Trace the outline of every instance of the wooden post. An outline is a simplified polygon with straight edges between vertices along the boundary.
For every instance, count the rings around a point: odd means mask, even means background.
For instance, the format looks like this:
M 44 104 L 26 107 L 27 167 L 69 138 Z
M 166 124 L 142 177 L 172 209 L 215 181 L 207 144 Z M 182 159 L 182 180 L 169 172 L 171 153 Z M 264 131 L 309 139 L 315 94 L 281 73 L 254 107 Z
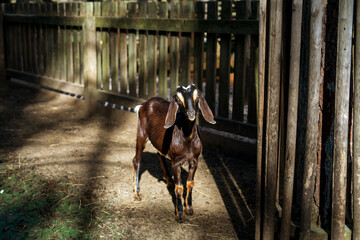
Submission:
M 281 224 L 280 240 L 288 240 L 290 236 L 290 228 L 293 192 L 294 176 L 296 145 L 297 119 L 298 109 L 299 76 L 300 72 L 300 59 L 301 37 L 302 13 L 302 0 L 293 0 L 291 40 L 290 59 L 290 73 L 289 86 L 287 130 L 286 145 L 285 170 L 284 177 L 283 207 Z
M 167 87 L 168 83 L 167 79 L 168 73 L 167 61 L 168 57 L 168 33 L 166 32 L 159 32 L 159 75 L 158 92 L 158 96 L 162 97 L 166 99 L 167 97 Z M 166 19 L 168 18 L 168 3 L 166 2 L 161 2 L 159 7 L 159 18 Z
M 275 227 L 275 209 L 276 197 L 277 175 L 278 144 L 279 126 L 279 115 L 281 67 L 282 25 L 282 1 L 271 0 L 270 9 L 270 27 L 269 50 L 269 74 L 268 97 L 267 120 L 267 128 L 266 139 L 268 147 L 266 155 L 267 155 L 267 170 L 265 196 L 265 209 L 263 235 L 263 239 L 274 239 Z
M 317 161 L 317 147 L 319 108 L 319 94 L 321 78 L 320 69 L 321 71 L 321 56 L 322 34 L 323 4 L 323 0 L 311 1 L 310 37 L 309 71 L 308 97 L 307 114 L 306 140 L 304 166 L 303 188 L 302 197 L 301 218 L 300 227 L 300 239 L 310 239 L 311 218 L 314 182 L 315 165 Z
M 356 33 L 355 55 L 355 63 L 354 92 L 355 90 L 354 97 L 354 133 L 353 137 L 354 141 L 354 147 L 353 170 L 353 206 L 353 216 L 353 240 L 360 240 L 360 0 L 356 0 L 356 28 L 355 35 Z
M 92 13 L 93 7 L 93 3 L 88 2 L 86 5 L 86 18 L 83 26 L 85 46 L 84 53 L 84 67 L 83 71 L 85 92 L 84 92 L 86 104 L 86 111 L 87 117 L 95 113 L 97 102 L 97 69 L 96 46 L 96 35 L 95 18 Z
M 262 200 L 263 192 L 262 180 L 263 178 L 262 174 L 263 162 L 263 134 L 264 112 L 264 104 L 265 82 L 265 78 L 266 42 L 266 34 L 267 30 L 266 26 L 267 12 L 267 0 L 260 0 L 260 6 L 259 29 L 259 73 L 258 84 L 259 88 L 258 95 L 258 106 L 257 129 L 257 162 L 256 193 L 256 211 L 255 234 L 255 240 L 261 240 L 262 218 L 262 208 L 263 204 Z M 241 114 L 242 119 L 243 114 Z
M 4 33 L 4 29 L 3 24 L 4 26 L 3 16 L 3 12 L 0 12 L 0 87 L 4 86 L 6 83 L 6 75 L 5 56 L 5 50 Z
M 338 41 L 337 54 L 336 77 L 335 104 L 334 140 L 333 193 L 331 239 L 343 239 L 345 231 L 346 192 L 347 153 L 348 143 L 348 129 L 350 86 L 351 55 L 352 47 L 352 34 L 353 12 L 353 1 L 349 0 L 344 0 L 339 3 Z

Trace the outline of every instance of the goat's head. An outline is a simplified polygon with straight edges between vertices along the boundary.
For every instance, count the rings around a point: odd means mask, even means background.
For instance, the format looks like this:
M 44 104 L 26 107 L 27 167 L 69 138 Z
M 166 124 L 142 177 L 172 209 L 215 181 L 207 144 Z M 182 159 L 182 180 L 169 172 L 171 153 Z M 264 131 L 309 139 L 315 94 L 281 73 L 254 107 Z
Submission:
M 165 121 L 165 128 L 168 128 L 175 124 L 176 116 L 177 112 L 179 111 L 185 115 L 189 121 L 195 121 L 198 108 L 201 111 L 203 116 L 206 121 L 212 124 L 216 123 L 212 112 L 209 107 L 201 92 L 197 90 L 194 84 L 192 84 L 186 87 L 182 86 L 177 87 L 176 93 L 171 100 L 170 104 Z

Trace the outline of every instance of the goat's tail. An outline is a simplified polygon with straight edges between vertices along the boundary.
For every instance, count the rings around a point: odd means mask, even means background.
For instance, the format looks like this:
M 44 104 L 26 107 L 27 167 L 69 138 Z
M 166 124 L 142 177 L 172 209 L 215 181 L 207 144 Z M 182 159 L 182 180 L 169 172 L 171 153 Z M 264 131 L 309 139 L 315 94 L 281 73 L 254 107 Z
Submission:
M 134 112 L 138 115 L 138 113 L 140 109 L 142 106 L 143 105 L 138 105 L 134 108 Z

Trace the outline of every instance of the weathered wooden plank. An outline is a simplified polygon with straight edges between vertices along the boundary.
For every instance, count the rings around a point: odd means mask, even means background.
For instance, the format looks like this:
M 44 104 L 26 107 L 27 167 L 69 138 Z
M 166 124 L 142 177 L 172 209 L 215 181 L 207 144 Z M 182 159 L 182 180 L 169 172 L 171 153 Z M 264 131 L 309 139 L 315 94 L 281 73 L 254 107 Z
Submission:
M 346 188 L 348 149 L 348 138 L 349 112 L 351 71 L 352 59 L 352 41 L 353 31 L 352 33 L 353 23 L 354 1 L 348 0 L 343 0 L 339 5 L 339 7 L 337 51 L 336 74 L 335 109 L 334 134 L 334 159 L 332 199 L 333 201 L 332 208 L 331 239 L 343 239 L 345 235 L 346 194 Z
M 128 31 L 129 41 L 129 47 L 128 45 L 129 51 L 129 57 L 128 61 L 129 67 L 129 84 L 130 96 L 135 97 L 137 96 L 136 90 L 137 90 L 136 78 L 137 72 L 137 66 L 136 61 L 137 57 L 136 46 L 137 48 L 136 35 L 136 31 L 134 30 L 130 30 Z M 128 14 L 129 18 L 135 18 L 136 16 L 136 8 L 137 4 L 132 2 L 128 4 Z
M 266 155 L 267 155 L 266 176 L 264 217 L 263 240 L 270 240 L 274 239 L 275 229 L 275 210 L 277 182 L 278 145 L 279 127 L 280 80 L 281 78 L 281 55 L 282 23 L 281 21 L 282 17 L 282 2 L 277 2 L 270 7 L 270 14 L 271 18 L 270 23 L 269 54 L 269 61 L 268 63 L 271 68 L 269 72 L 268 99 L 267 118 L 267 128 L 266 139 L 268 147 Z
M 72 26 L 66 26 L 66 55 L 67 61 L 66 65 L 67 73 L 67 81 L 73 83 L 74 81 L 74 73 L 73 44 L 73 31 Z M 74 10 L 73 6 L 77 3 L 66 3 L 66 16 L 74 16 Z
M 115 93 L 118 93 L 119 89 L 118 72 L 118 29 L 110 29 L 110 61 L 111 81 L 111 91 Z M 114 16 L 114 17 L 118 15 L 118 4 L 117 2 L 113 2 L 111 3 L 110 12 L 110 16 Z
M 0 12 L 0 50 L 1 48 L 0 55 L 0 88 L 4 86 L 7 82 L 6 81 L 6 71 L 5 58 L 5 50 L 4 52 L 5 46 L 4 29 L 4 25 L 3 12 Z
M 234 75 L 233 98 L 233 108 L 232 119 L 242 121 L 244 121 L 244 108 L 245 98 L 244 100 L 245 94 L 244 95 L 245 88 L 245 84 L 244 57 L 245 59 L 244 52 L 244 35 L 237 34 L 235 37 L 235 58 Z M 245 1 L 235 2 L 236 12 L 236 19 L 241 19 L 245 17 Z
M 39 50 L 42 49 L 42 50 L 38 52 L 41 54 L 39 59 L 40 69 L 41 73 L 47 75 L 48 59 L 49 52 L 48 49 L 48 42 L 47 25 L 40 25 L 40 33 L 39 31 L 40 40 L 38 43 L 40 45 L 38 46 Z M 47 13 L 46 4 L 39 4 L 38 11 L 39 11 L 39 15 L 44 15 Z
M 201 92 L 202 90 L 203 75 L 204 63 L 204 33 L 195 33 L 194 40 L 194 82 L 197 87 Z M 196 2 L 195 5 L 195 18 L 198 19 L 203 19 L 205 14 L 205 3 L 203 2 Z
M 110 66 L 109 45 L 109 29 L 107 28 L 102 28 L 101 39 L 102 37 L 102 76 L 103 90 L 108 91 L 109 91 L 110 87 L 110 72 L 109 70 Z M 109 16 L 111 6 L 110 5 L 111 2 L 102 2 L 102 16 Z
M 84 58 L 85 42 L 84 31 L 83 26 L 80 30 L 80 72 L 79 70 L 80 78 L 80 84 L 84 84 L 84 78 L 83 74 L 84 64 L 85 59 Z M 86 4 L 87 3 L 80 3 L 80 7 L 79 16 L 82 17 L 88 14 L 92 16 L 93 14 L 93 6 L 92 4 L 92 9 L 90 13 L 87 13 Z M 96 49 L 95 50 L 96 52 Z
M 147 31 L 143 30 L 139 30 L 139 45 L 138 49 L 139 69 L 139 98 L 143 98 L 145 99 L 147 94 L 146 93 L 147 91 L 146 86 L 148 81 L 147 60 L 146 47 L 147 49 Z M 141 18 L 145 19 L 146 18 L 147 10 L 147 2 L 139 2 L 139 10 L 138 17 Z
M 126 95 L 128 90 L 128 67 L 127 69 L 128 63 L 128 55 L 127 44 L 128 46 L 127 39 L 127 31 L 124 29 L 120 29 L 120 92 L 122 95 Z M 120 2 L 119 5 L 119 17 L 123 19 L 126 17 L 127 13 L 127 6 L 125 2 Z
M 32 69 L 33 69 L 32 73 L 39 74 L 43 74 L 43 53 L 44 49 L 39 47 L 43 45 L 42 26 L 39 24 L 30 24 L 31 31 L 31 35 L 30 37 L 32 38 L 31 45 L 31 51 L 32 49 L 31 57 L 31 61 Z M 41 5 L 39 4 L 31 4 L 30 7 L 31 14 L 39 15 L 41 10 Z
M 4 49 L 6 52 L 6 66 L 9 68 L 14 68 L 14 50 L 11 43 L 9 42 L 12 42 L 14 38 L 14 30 L 13 32 L 14 25 L 12 24 L 9 24 L 5 25 L 5 44 L 6 48 Z M 13 4 L 5 4 L 4 7 L 5 12 L 13 12 L 12 5 Z
M 315 167 L 317 163 L 318 148 L 317 150 L 318 131 L 319 105 L 321 75 L 321 50 L 322 35 L 323 5 L 323 1 L 312 1 L 311 5 L 310 34 L 309 65 L 308 101 L 307 108 L 306 140 L 304 165 L 303 188 L 301 205 L 300 234 L 300 239 L 310 239 L 312 218 L 312 206 L 313 202 Z
M 73 62 L 74 67 L 73 71 L 74 77 L 74 83 L 80 84 L 80 27 L 73 26 L 72 28 L 73 42 Z M 79 15 L 79 3 L 74 3 L 73 6 L 73 13 L 72 15 L 76 17 Z
M 28 58 L 29 54 L 28 52 L 27 35 L 27 25 L 28 24 L 24 23 L 22 24 L 21 25 L 21 34 L 23 58 L 23 69 L 24 71 L 28 71 L 29 68 L 28 63 Z M 21 12 L 25 12 L 27 10 L 25 9 L 26 5 L 24 3 L 20 5 L 20 10 Z
M 59 58 L 60 64 L 59 63 L 60 69 L 60 78 L 62 81 L 66 81 L 67 80 L 66 63 L 66 39 L 65 41 L 66 35 L 66 30 L 64 26 L 60 26 L 59 36 L 60 52 Z M 65 3 L 59 3 L 59 16 L 65 16 Z
M 53 74 L 54 62 L 54 28 L 53 26 L 45 25 L 47 30 L 47 52 L 46 54 L 47 58 L 47 62 L 46 66 L 47 66 L 46 72 L 46 76 L 54 78 Z M 53 13 L 53 4 L 49 3 L 46 3 L 46 10 L 44 13 L 44 15 L 52 15 Z
M 34 47 L 34 40 L 36 35 L 37 37 L 37 32 L 35 28 L 34 24 L 29 23 L 28 25 L 27 23 L 27 32 L 28 50 L 28 64 L 29 68 L 28 71 L 32 73 L 36 72 L 35 67 L 35 58 L 37 55 L 34 51 L 37 49 L 35 48 Z M 27 6 L 27 11 L 31 12 L 32 14 L 34 4 L 26 4 Z
M 158 95 L 166 99 L 167 97 L 167 89 L 168 67 L 167 63 L 168 55 L 168 33 L 166 32 L 160 31 L 159 34 L 159 76 L 158 91 Z M 167 19 L 168 17 L 168 3 L 166 2 L 163 2 L 159 3 L 159 18 L 163 19 Z
M 148 98 L 156 96 L 156 88 L 157 66 L 157 40 L 156 31 L 149 31 L 148 34 L 147 40 L 146 57 L 147 61 L 146 62 L 148 74 Z M 148 5 L 148 12 L 149 16 L 147 16 L 151 19 L 156 19 L 158 15 L 157 14 L 157 6 L 158 4 L 154 2 L 149 2 Z
M 60 56 L 61 58 L 61 39 L 60 26 L 56 26 L 58 25 L 54 26 L 54 40 L 55 50 L 53 54 L 54 54 L 54 59 L 55 57 L 54 64 L 55 64 L 53 70 L 54 70 L 53 75 L 55 79 L 61 79 L 60 67 L 61 63 Z M 59 4 L 57 3 L 53 5 L 53 14 L 55 15 L 59 15 Z
M 219 103 L 218 116 L 225 118 L 229 118 L 229 103 L 230 81 L 230 70 L 231 48 L 231 34 L 222 34 L 220 44 L 220 70 L 219 75 L 220 73 L 219 84 Z M 222 6 L 221 19 L 231 19 L 232 15 L 232 1 L 224 0 L 226 1 L 222 1 Z
M 191 56 L 190 52 L 191 48 L 191 33 L 189 32 L 183 32 L 181 35 L 181 42 L 180 40 L 181 45 L 180 58 L 181 59 L 180 64 L 180 72 L 179 81 L 180 85 L 184 85 L 186 86 L 191 83 L 190 70 L 191 60 Z M 183 19 L 190 19 L 193 17 L 194 13 L 194 3 L 191 1 L 187 2 L 182 2 L 182 7 L 181 16 L 179 16 Z
M 255 240 L 261 240 L 262 234 L 262 228 L 264 200 L 264 196 L 263 191 L 265 188 L 264 184 L 265 177 L 264 170 L 266 170 L 266 164 L 264 167 L 265 157 L 264 150 L 267 150 L 263 148 L 264 144 L 264 126 L 265 118 L 264 114 L 265 96 L 265 66 L 267 46 L 266 41 L 267 29 L 266 24 L 268 8 L 267 1 L 262 1 L 260 6 L 259 29 L 259 87 L 258 104 L 257 139 L 257 157 L 256 164 L 257 162 L 256 179 L 256 208 L 255 231 Z M 237 17 L 242 15 L 237 12 Z M 234 87 L 234 94 L 235 92 L 235 85 Z
M 96 20 L 97 27 L 118 27 L 126 29 L 151 30 L 163 31 L 178 32 L 203 32 L 225 34 L 258 34 L 258 20 L 254 20 L 250 19 L 246 20 L 213 20 L 215 19 L 200 20 L 188 19 L 190 20 L 180 19 L 169 19 L 165 21 L 160 19 L 153 19 L 149 21 L 142 19 L 115 19 L 102 17 Z
M 179 78 L 180 58 L 179 51 L 180 45 L 179 32 L 171 32 L 170 35 L 170 94 L 171 94 L 175 93 L 176 89 L 179 84 Z M 171 19 L 178 18 L 180 15 L 180 2 L 172 1 L 170 5 L 170 17 Z
M 43 16 L 23 14 L 4 14 L 4 22 L 23 23 L 39 24 L 52 25 L 64 25 L 81 27 L 84 21 L 84 17 L 66 17 L 66 18 L 58 16 Z M 63 15 L 64 8 L 61 7 L 61 12 Z M 61 6 L 64 3 L 60 3 Z M 110 26 L 105 26 L 108 27 Z
M 287 127 L 286 146 L 286 152 L 284 174 L 284 185 L 282 213 L 280 237 L 281 240 L 286 240 L 290 238 L 290 223 L 291 219 L 294 177 L 295 164 L 296 144 L 297 121 L 298 109 L 298 103 L 300 67 L 301 34 L 302 16 L 302 0 L 293 0 L 292 11 L 291 45 L 290 56 L 290 69 L 288 107 Z
M 101 29 L 97 28 L 96 29 L 96 41 L 97 49 L 96 53 L 97 65 L 97 85 L 98 89 L 102 89 L 102 42 Z M 94 15 L 97 19 L 100 15 L 101 17 L 101 2 L 94 2 Z
M 354 89 L 354 108 L 353 125 L 354 129 L 353 142 L 354 146 L 353 171 L 353 226 L 352 232 L 353 240 L 360 240 L 360 4 L 357 0 L 355 14 L 356 12 L 355 32 L 355 36 L 356 40 L 355 45 L 355 54 Z
M 46 87 L 52 88 L 56 90 L 63 91 L 75 94 L 82 95 L 84 94 L 84 87 L 80 85 L 57 80 L 57 79 L 50 78 L 46 76 L 31 73 L 27 73 L 14 70 L 7 70 L 6 73 L 7 77 L 11 77 L 19 79 L 26 79 L 26 81 L 33 83 L 39 84 Z
M 98 97 L 98 90 L 97 81 L 98 83 L 97 65 L 99 65 L 97 57 L 97 33 L 95 25 L 95 17 L 93 13 L 96 3 L 86 2 L 86 20 L 82 28 L 83 30 L 83 47 L 84 53 L 83 57 L 84 63 L 84 67 L 82 70 L 82 74 L 84 82 L 84 93 L 86 104 L 86 113 L 88 116 L 93 114 L 96 109 Z
M 205 93 L 206 100 L 210 108 L 213 112 L 215 114 L 216 114 L 215 110 L 216 80 L 216 69 L 217 65 L 216 64 L 217 42 L 217 34 L 213 33 L 207 33 L 207 39 L 206 62 L 206 95 Z M 208 2 L 208 19 L 217 19 L 217 14 L 218 6 L 217 2 Z

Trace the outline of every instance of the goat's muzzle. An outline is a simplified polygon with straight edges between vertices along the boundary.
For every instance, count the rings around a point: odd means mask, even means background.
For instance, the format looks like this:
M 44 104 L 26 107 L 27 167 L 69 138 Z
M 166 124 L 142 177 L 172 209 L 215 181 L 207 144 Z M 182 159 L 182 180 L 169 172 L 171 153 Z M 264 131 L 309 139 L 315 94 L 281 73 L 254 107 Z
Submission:
M 187 111 L 187 116 L 190 121 L 194 121 L 196 117 L 196 111 L 194 110 L 191 110 Z

